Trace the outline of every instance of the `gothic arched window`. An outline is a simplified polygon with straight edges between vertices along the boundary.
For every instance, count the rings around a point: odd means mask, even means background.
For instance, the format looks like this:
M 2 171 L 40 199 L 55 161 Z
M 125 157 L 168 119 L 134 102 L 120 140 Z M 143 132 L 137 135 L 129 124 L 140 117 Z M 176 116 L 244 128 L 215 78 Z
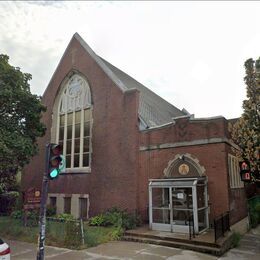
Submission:
M 63 148 L 63 155 L 66 156 L 66 169 L 77 169 L 90 167 L 91 161 L 91 137 L 92 115 L 91 94 L 89 85 L 81 76 L 74 74 L 67 82 L 61 94 L 58 108 L 57 129 L 57 133 L 56 138 L 59 144 L 61 144 Z

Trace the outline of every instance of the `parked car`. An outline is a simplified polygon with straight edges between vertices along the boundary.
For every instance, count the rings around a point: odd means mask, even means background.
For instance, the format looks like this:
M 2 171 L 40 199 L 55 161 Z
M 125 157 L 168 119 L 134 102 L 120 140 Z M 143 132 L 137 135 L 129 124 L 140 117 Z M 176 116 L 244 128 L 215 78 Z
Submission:
M 10 248 L 8 244 L 6 243 L 0 238 L 0 260 L 10 260 Z

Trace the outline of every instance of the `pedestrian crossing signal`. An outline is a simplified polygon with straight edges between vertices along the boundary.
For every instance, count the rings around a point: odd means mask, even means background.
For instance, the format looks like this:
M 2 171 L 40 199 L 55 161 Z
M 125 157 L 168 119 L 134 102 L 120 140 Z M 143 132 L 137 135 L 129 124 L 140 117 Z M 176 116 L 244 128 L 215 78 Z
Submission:
M 248 182 L 252 181 L 251 180 L 251 178 L 250 163 L 246 160 L 239 162 L 240 171 L 241 181 Z

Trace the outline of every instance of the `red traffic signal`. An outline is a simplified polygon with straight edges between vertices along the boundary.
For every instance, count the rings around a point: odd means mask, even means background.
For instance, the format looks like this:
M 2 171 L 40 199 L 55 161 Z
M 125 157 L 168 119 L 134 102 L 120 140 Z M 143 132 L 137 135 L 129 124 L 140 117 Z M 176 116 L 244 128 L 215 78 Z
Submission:
M 239 163 L 240 171 L 241 181 L 248 182 L 252 181 L 251 180 L 250 164 L 249 161 L 245 160 L 240 162 Z

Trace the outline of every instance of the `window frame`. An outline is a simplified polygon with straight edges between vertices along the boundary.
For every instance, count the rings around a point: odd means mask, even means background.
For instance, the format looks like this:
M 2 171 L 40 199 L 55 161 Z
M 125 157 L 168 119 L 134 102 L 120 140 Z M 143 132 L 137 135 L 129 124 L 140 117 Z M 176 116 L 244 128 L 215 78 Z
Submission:
M 228 154 L 228 161 L 229 179 L 229 185 L 231 189 L 244 188 L 244 182 L 241 181 L 239 165 L 239 161 L 237 157 L 231 154 Z
M 72 134 L 71 141 L 72 139 L 71 148 L 71 161 L 70 165 L 74 165 L 75 149 L 75 117 L 77 112 L 80 112 L 80 129 L 79 157 L 79 166 L 66 168 L 61 174 L 70 173 L 91 173 L 92 153 L 92 139 L 93 113 L 93 109 L 91 93 L 90 85 L 86 79 L 78 73 L 74 73 L 67 77 L 64 81 L 58 95 L 57 95 L 53 111 L 54 117 L 52 123 L 52 139 L 55 143 L 59 143 L 60 127 L 60 123 L 61 115 L 65 115 L 64 120 L 63 141 L 62 139 L 63 147 L 63 154 L 66 158 L 67 134 L 67 119 L 69 114 L 72 113 Z M 72 77 L 77 77 L 81 78 L 84 82 L 85 90 L 87 92 L 82 95 L 90 95 L 89 97 L 83 96 L 88 98 L 88 104 L 83 107 L 74 109 L 69 111 L 61 112 L 61 107 L 62 101 L 64 94 L 69 86 L 69 83 Z M 89 124 L 89 136 L 84 136 L 84 126 L 86 122 Z M 84 138 L 88 138 L 88 144 L 89 148 L 87 152 L 84 151 Z M 88 166 L 83 166 L 84 154 L 88 154 Z M 84 120 L 85 111 L 89 111 L 89 117 L 87 121 Z

